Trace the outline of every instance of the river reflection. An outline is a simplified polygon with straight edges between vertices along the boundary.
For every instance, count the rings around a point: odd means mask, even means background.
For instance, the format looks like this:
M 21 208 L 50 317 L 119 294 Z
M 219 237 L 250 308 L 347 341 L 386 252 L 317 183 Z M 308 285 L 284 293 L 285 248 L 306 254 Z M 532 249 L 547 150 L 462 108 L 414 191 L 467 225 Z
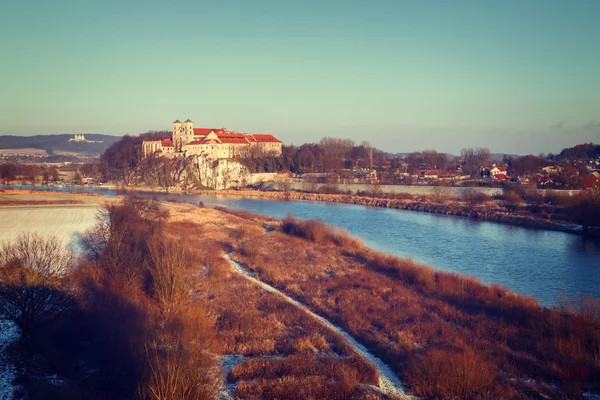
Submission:
M 291 201 L 177 194 L 158 194 L 146 193 L 141 196 L 197 203 L 201 201 L 210 206 L 218 205 L 280 218 L 289 213 L 301 218 L 320 218 L 326 222 L 347 229 L 351 234 L 360 237 L 370 248 L 404 257 L 410 257 L 418 262 L 430 265 L 439 269 L 473 276 L 487 283 L 499 283 L 521 294 L 533 296 L 545 305 L 557 304 L 559 289 L 571 297 L 577 297 L 582 290 L 600 299 L 600 242 L 567 233 L 533 229 L 473 220 L 467 218 L 355 205 L 306 201 Z M 96 192 L 114 195 L 116 191 L 108 191 L 100 189 L 75 189 L 57 188 L 63 191 L 81 191 Z

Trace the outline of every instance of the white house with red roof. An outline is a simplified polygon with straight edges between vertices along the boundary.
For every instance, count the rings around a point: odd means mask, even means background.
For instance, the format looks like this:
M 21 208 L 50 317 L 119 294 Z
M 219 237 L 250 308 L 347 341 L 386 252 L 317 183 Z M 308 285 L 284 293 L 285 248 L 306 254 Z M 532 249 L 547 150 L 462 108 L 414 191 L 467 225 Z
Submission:
M 282 153 L 282 142 L 270 134 L 249 134 L 228 131 L 224 128 L 194 128 L 192 121 L 188 119 L 184 122 L 177 120 L 173 122 L 172 139 L 146 141 L 142 142 L 144 157 L 165 155 L 169 157 L 197 155 L 203 155 L 210 159 L 253 157 L 266 154 L 280 157 Z
M 492 177 L 498 174 L 502 175 L 506 175 L 506 169 L 500 166 L 497 166 L 494 164 L 492 169 L 490 169 L 490 176 Z

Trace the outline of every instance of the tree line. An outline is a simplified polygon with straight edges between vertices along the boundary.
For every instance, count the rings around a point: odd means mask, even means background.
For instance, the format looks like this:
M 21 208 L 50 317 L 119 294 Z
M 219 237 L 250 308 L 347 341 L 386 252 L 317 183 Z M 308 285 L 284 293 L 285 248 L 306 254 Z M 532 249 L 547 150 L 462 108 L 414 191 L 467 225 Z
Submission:
M 41 178 L 44 181 L 58 181 L 60 176 L 58 168 L 54 166 L 49 166 L 33 164 L 26 164 L 6 163 L 4 164 L 0 164 L 0 180 L 5 183 L 9 183 L 18 179 L 19 179 L 35 182 Z
M 505 155 L 502 159 L 493 159 L 489 148 L 463 148 L 458 156 L 451 156 L 432 149 L 400 155 L 394 155 L 373 147 L 366 141 L 358 143 L 348 139 L 325 137 L 318 142 L 299 145 L 283 145 L 281 157 L 261 152 L 259 148 L 249 149 L 239 160 L 251 173 L 276 172 L 299 174 L 326 174 L 332 176 L 343 176 L 355 171 L 375 169 L 379 183 L 407 183 L 422 170 L 444 170 L 477 178 L 481 177 L 481 167 L 489 167 L 494 163 L 505 167 L 512 177 L 522 177 L 539 173 L 543 167 L 557 163 L 569 167 L 552 178 L 557 186 L 570 188 L 578 185 L 580 176 L 586 176 L 588 172 L 584 164 L 568 163 L 572 159 L 593 159 L 598 156 L 600 145 L 584 144 L 564 149 L 559 154 L 514 156 Z M 98 162 L 80 164 L 78 171 L 82 176 L 93 178 L 100 182 L 117 181 L 132 184 L 141 176 L 151 176 L 165 184 L 170 180 L 168 170 L 169 163 L 144 160 L 141 143 L 145 140 L 158 140 L 170 136 L 170 131 L 152 131 L 133 136 L 127 135 L 111 145 L 101 156 Z M 37 176 L 46 181 L 56 179 L 55 171 L 49 167 L 50 174 L 37 167 L 13 164 L 6 164 L 0 168 L 0 179 L 7 182 L 18 176 L 26 176 L 30 180 Z

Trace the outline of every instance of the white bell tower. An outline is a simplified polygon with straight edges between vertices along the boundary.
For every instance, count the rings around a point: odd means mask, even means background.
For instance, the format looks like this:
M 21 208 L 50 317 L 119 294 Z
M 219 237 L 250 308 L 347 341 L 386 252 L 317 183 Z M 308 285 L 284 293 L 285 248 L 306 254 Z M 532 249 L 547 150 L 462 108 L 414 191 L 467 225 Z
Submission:
M 173 144 L 175 148 L 175 151 L 181 151 L 183 136 L 182 122 L 177 119 L 177 120 L 173 122 L 173 129 L 172 138 Z
M 194 137 L 193 127 L 193 123 L 194 122 L 189 119 L 188 119 L 183 123 L 184 129 L 184 142 L 187 143 L 193 141 Z

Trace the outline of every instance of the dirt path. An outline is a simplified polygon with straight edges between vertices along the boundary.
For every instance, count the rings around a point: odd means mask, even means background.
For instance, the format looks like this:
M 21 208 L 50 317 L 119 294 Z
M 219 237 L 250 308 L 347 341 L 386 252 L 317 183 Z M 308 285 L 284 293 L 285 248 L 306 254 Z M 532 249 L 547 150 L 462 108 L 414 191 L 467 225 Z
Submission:
M 381 393 L 391 397 L 403 399 L 410 399 L 411 397 L 406 394 L 400 381 L 387 364 L 368 351 L 364 346 L 359 343 L 349 334 L 341 328 L 335 325 L 326 319 L 316 314 L 303 304 L 286 295 L 282 292 L 271 286 L 253 277 L 251 272 L 246 269 L 239 263 L 231 259 L 231 253 L 225 255 L 225 259 L 233 266 L 235 271 L 250 281 L 258 285 L 264 289 L 281 297 L 286 301 L 307 313 L 325 327 L 341 335 L 356 352 L 375 366 L 378 372 L 379 378 L 379 389 Z

